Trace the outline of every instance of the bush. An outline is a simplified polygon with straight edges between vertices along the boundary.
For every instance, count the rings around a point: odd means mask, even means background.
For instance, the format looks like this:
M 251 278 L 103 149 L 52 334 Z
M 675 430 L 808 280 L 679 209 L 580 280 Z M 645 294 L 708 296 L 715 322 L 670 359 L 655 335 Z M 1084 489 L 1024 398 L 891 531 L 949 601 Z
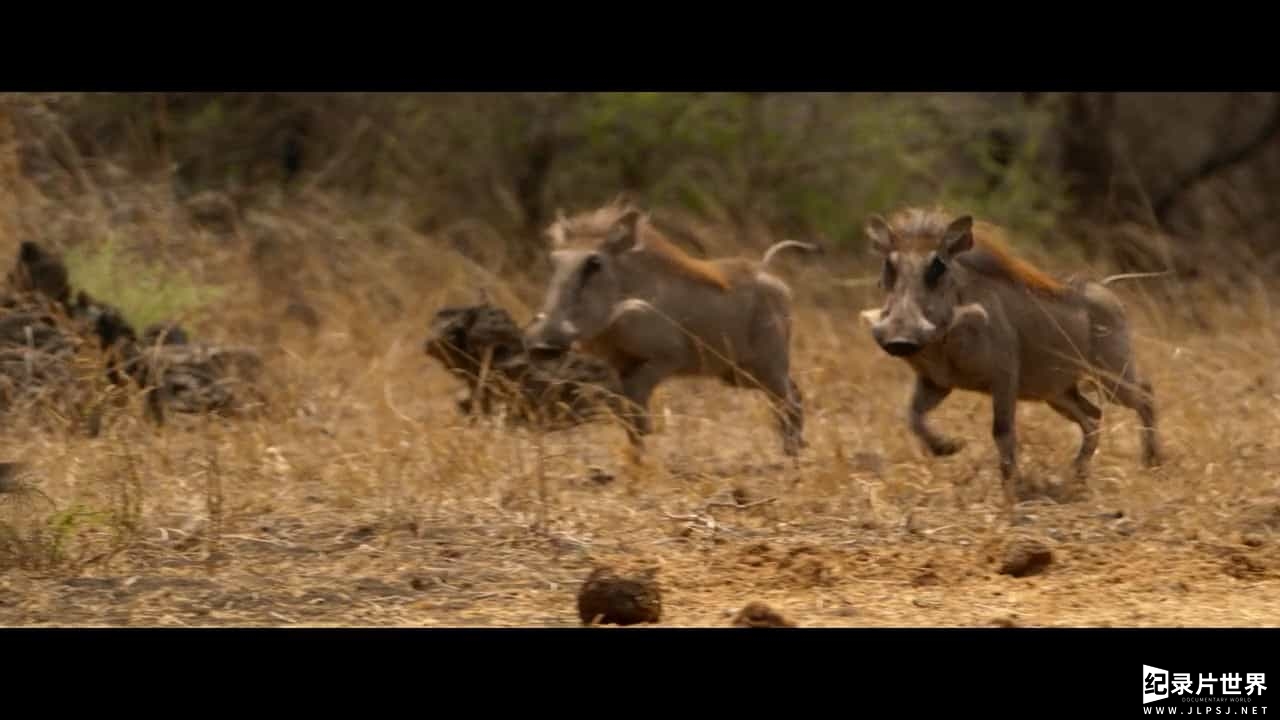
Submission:
M 183 270 L 158 267 L 129 254 L 122 239 L 112 231 L 100 242 L 76 246 L 67 251 L 65 259 L 73 288 L 85 291 L 95 298 L 118 307 L 128 321 L 139 331 L 153 323 L 177 319 L 207 306 L 224 295 L 225 288 L 199 283 Z

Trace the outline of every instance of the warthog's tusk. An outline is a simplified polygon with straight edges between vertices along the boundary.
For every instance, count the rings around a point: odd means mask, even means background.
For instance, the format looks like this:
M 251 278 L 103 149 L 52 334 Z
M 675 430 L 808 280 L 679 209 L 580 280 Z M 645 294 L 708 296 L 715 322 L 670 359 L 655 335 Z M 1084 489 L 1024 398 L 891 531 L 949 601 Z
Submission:
M 865 310 L 860 313 L 860 318 L 869 326 L 873 326 L 878 322 L 879 322 L 883 314 L 883 310 L 879 308 L 875 308 L 873 309 Z
M 961 323 L 980 320 L 984 325 L 988 323 L 990 319 L 987 311 L 980 303 L 971 303 L 957 307 L 954 313 L 951 325 L 952 328 L 958 327 Z

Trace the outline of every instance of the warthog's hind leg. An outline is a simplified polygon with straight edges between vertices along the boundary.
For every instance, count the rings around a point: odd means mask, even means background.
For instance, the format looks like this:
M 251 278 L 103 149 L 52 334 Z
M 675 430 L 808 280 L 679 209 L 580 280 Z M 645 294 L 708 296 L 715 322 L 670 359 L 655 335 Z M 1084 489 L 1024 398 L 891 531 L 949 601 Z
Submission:
M 1076 477 L 1082 480 L 1088 476 L 1090 462 L 1097 449 L 1099 440 L 1098 436 L 1100 420 L 1102 416 L 1101 410 L 1081 394 L 1077 386 L 1073 386 L 1060 397 L 1047 401 L 1048 405 L 1060 415 L 1078 424 L 1083 434 L 1081 446 L 1074 462 Z
M 783 441 L 783 450 L 785 454 L 792 457 L 797 456 L 807 444 L 803 436 L 804 421 L 803 398 L 798 386 L 791 377 L 784 374 L 779 378 L 775 378 L 764 384 L 762 389 L 766 391 L 778 420 L 778 425 Z
M 1150 383 L 1137 377 L 1133 370 L 1127 370 L 1125 380 L 1114 387 L 1114 397 L 1120 404 L 1133 410 L 1137 413 L 1142 424 L 1141 435 L 1143 450 L 1143 462 L 1148 467 L 1155 467 L 1161 463 L 1163 453 L 1159 443 L 1157 427 L 1157 415 L 1152 387 Z

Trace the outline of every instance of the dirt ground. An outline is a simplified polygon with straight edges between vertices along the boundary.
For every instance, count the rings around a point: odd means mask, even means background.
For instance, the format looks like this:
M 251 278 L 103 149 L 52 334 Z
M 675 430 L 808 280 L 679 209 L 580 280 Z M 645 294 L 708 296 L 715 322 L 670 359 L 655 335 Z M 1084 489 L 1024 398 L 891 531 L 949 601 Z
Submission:
M 642 464 L 630 461 L 621 429 L 601 423 L 541 436 L 459 417 L 452 403 L 458 384 L 421 355 L 411 338 L 424 316 L 387 329 L 407 339 L 370 358 L 353 353 L 340 335 L 296 343 L 273 359 L 284 380 L 271 418 L 215 421 L 179 417 L 163 429 L 147 425 L 134 399 L 93 439 L 10 424 L 3 450 L 26 465 L 23 485 L 41 491 L 0 495 L 0 519 L 25 532 L 27 557 L 0 573 L 0 625 L 18 626 L 578 626 L 575 592 L 597 564 L 654 569 L 662 592 L 662 626 L 729 626 L 731 614 L 750 601 L 764 601 L 800 627 L 1013 626 L 1272 626 L 1280 624 L 1280 411 L 1275 332 L 1244 341 L 1238 333 L 1158 333 L 1139 320 L 1138 353 L 1157 390 L 1167 464 L 1151 471 L 1140 467 L 1136 415 L 1118 406 L 1106 406 L 1101 446 L 1087 487 L 1066 481 L 1080 433 L 1043 406 L 1019 405 L 1020 461 L 1032 484 L 1012 518 L 1002 511 L 988 400 L 957 393 L 934 414 L 936 427 L 967 442 L 962 452 L 941 460 L 925 456 L 904 427 L 909 372 L 875 350 L 864 331 L 838 311 L 807 308 L 802 315 L 794 367 L 807 401 L 807 449 L 797 465 L 784 460 L 764 398 L 704 381 L 676 381 L 660 388 L 655 403 L 657 429 Z M 1024 547 L 1039 547 L 1040 564 L 1020 573 L 1016 557 Z

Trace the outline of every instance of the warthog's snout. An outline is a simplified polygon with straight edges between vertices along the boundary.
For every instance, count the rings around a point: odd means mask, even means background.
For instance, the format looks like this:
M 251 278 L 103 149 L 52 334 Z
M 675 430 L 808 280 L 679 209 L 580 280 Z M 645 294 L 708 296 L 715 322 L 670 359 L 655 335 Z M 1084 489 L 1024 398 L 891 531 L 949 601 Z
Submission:
M 877 344 L 889 355 L 901 358 L 913 355 L 939 338 L 939 328 L 925 316 L 918 305 L 910 297 L 891 304 L 889 311 L 865 311 L 861 314 L 863 321 L 871 325 L 872 336 Z
M 903 323 L 899 317 L 883 316 L 872 326 L 872 335 L 877 344 L 888 354 L 895 357 L 907 357 L 915 354 L 935 339 L 937 327 L 922 317 L 917 317 L 913 323 Z
M 915 354 L 921 349 L 921 345 L 913 342 L 901 340 L 896 340 L 883 343 L 881 343 L 882 348 L 890 355 L 896 357 L 907 357 Z
M 578 334 L 577 328 L 571 321 L 549 322 L 544 315 L 540 315 L 530 328 L 527 334 L 527 345 L 530 356 L 535 359 L 553 359 L 562 355 L 570 349 Z

